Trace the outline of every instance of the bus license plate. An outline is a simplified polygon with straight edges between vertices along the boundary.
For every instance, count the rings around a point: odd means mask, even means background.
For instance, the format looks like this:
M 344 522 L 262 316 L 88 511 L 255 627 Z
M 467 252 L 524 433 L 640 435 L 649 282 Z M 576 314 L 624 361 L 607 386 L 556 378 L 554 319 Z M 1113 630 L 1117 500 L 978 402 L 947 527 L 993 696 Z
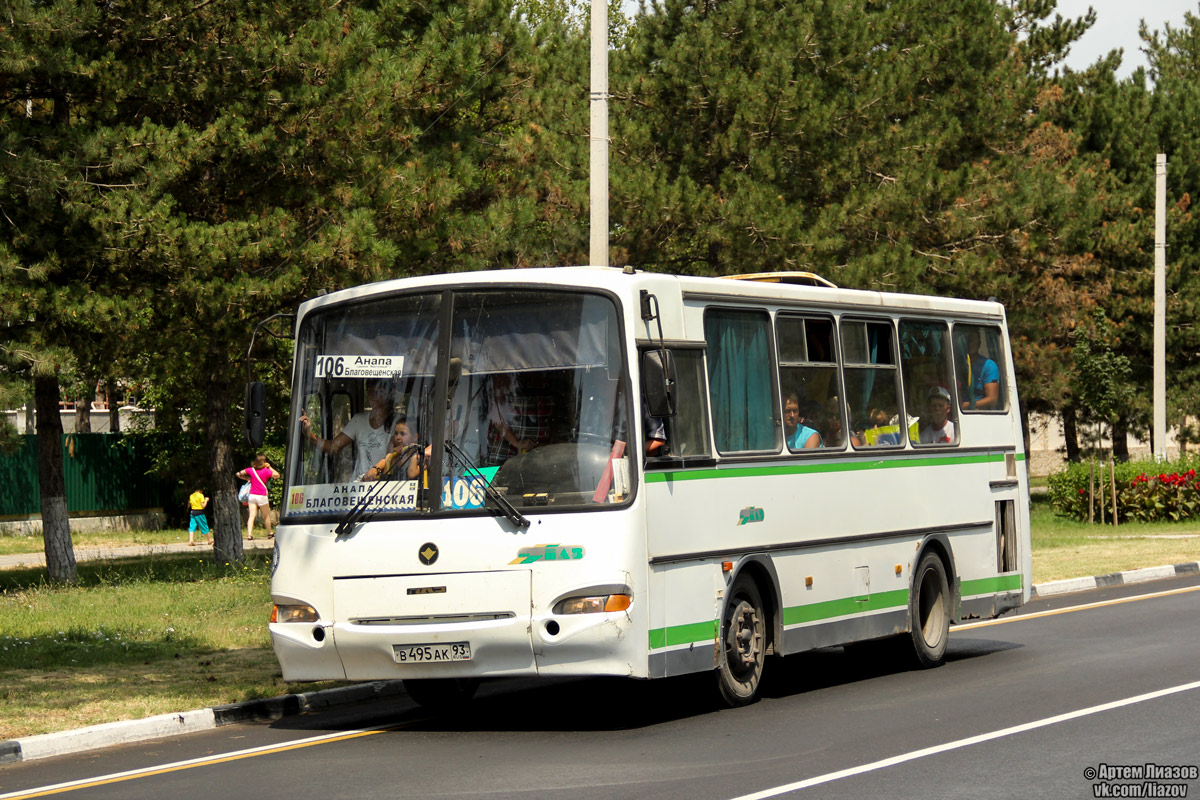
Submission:
M 451 643 L 439 643 L 404 645 L 393 645 L 394 660 L 399 664 L 432 663 L 464 661 L 471 660 L 471 650 L 469 642 L 455 642 Z

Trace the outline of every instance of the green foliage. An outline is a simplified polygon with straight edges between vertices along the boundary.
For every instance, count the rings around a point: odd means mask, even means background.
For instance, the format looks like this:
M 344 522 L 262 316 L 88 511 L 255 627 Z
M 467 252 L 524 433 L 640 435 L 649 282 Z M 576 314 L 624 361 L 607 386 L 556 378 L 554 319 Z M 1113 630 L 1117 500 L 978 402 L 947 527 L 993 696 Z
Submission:
M 1153 461 L 1124 462 L 1116 464 L 1116 497 L 1118 521 L 1158 522 L 1165 521 L 1176 522 L 1200 517 L 1200 483 L 1197 479 L 1200 456 L 1193 456 L 1169 463 Z M 1104 505 L 1105 518 L 1111 522 L 1113 481 L 1108 465 L 1098 463 L 1093 474 L 1091 464 L 1072 464 L 1065 470 L 1050 476 L 1048 485 L 1051 502 L 1058 513 L 1082 521 L 1089 520 L 1089 482 L 1092 488 L 1094 520 L 1100 521 L 1100 503 Z
M 1115 351 L 1112 343 L 1113 327 L 1102 309 L 1095 309 L 1091 329 L 1081 328 L 1076 331 L 1073 351 L 1074 371 L 1073 390 L 1079 408 L 1110 424 L 1128 408 L 1133 392 L 1129 382 L 1131 371 L 1128 357 Z
M 192 553 L 120 560 L 80 563 L 77 584 L 68 590 L 47 584 L 43 571 L 10 570 L 0 574 L 0 607 L 5 608 L 5 635 L 0 638 L 0 669 L 39 667 L 46 669 L 94 665 L 118 666 L 171 657 L 182 649 L 228 645 L 228 633 L 213 634 L 216 625 L 234 632 L 241 626 L 254 625 L 257 635 L 239 644 L 259 644 L 265 635 L 265 594 L 270 572 L 270 553 L 253 551 L 242 565 L 217 564 Z

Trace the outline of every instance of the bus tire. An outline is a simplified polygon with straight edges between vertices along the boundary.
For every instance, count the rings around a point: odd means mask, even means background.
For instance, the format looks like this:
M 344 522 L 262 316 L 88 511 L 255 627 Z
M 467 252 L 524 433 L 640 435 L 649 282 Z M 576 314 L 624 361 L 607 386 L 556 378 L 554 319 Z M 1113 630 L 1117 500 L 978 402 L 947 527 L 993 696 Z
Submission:
M 721 697 L 730 706 L 739 706 L 751 703 L 756 699 L 764 668 L 766 645 L 766 622 L 759 590 L 753 580 L 738 578 L 726 595 L 719 632 L 717 682 Z
M 944 662 L 949 636 L 949 625 L 951 613 L 951 599 L 945 566 L 937 554 L 933 552 L 926 552 L 920 560 L 914 579 L 910 600 L 910 616 L 911 622 L 910 637 L 913 660 L 918 668 L 931 668 L 939 666 Z
M 472 679 L 445 678 L 447 679 L 404 679 L 404 687 L 411 698 L 421 706 L 435 710 L 445 710 L 462 706 L 471 700 L 479 686 L 479 679 Z

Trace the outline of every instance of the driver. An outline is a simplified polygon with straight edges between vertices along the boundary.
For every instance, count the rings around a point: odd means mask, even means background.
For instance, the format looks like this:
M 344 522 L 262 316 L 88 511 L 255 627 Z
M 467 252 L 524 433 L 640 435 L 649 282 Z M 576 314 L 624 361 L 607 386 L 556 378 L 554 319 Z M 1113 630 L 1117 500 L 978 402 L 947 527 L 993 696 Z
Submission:
M 299 420 L 304 434 L 322 453 L 338 453 L 351 443 L 355 445 L 354 475 L 363 475 L 374 465 L 387 455 L 392 428 L 389 422 L 393 412 L 392 382 L 385 380 L 373 380 L 368 382 L 366 389 L 370 407 L 355 414 L 338 434 L 331 439 L 322 439 L 313 432 L 306 412 L 302 413 Z

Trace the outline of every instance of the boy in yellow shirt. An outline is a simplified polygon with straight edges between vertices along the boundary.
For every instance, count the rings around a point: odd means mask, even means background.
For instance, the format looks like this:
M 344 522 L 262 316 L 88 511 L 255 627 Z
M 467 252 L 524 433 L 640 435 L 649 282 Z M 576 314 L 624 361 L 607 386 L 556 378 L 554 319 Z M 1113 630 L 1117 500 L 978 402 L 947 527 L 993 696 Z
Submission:
M 201 535 L 202 543 L 207 539 L 209 532 L 205 509 L 210 499 L 206 496 L 198 489 L 189 496 L 190 519 L 189 530 L 189 546 L 195 546 L 194 534 L 198 527 Z

